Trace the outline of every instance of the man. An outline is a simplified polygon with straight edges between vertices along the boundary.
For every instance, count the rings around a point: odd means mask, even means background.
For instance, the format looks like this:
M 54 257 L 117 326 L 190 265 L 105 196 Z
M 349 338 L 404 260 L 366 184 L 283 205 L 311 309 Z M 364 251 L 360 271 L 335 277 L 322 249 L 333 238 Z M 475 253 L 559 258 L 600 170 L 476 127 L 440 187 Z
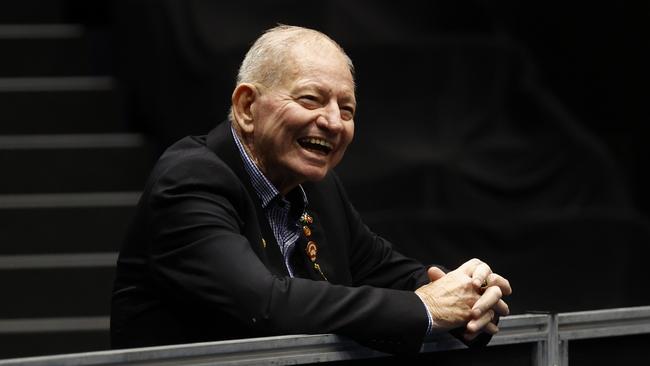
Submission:
M 141 197 L 133 223 L 119 257 L 112 304 L 111 331 L 113 347 L 130 347 L 301 333 L 334 333 L 347 335 L 367 345 L 390 352 L 418 351 L 425 334 L 456 329 L 468 343 L 484 332 L 488 336 L 497 332 L 496 318 L 509 312 L 501 297 L 512 292 L 507 280 L 491 271 L 485 263 L 475 259 L 446 274 L 436 267 L 427 268 L 393 250 L 389 242 L 369 231 L 351 205 L 333 171 L 353 137 L 356 105 L 352 63 L 337 43 L 318 31 L 282 25 L 264 33 L 249 50 L 240 68 L 237 85 L 233 93 L 229 122 L 218 126 L 206 136 L 185 138 L 169 148 L 157 163 Z

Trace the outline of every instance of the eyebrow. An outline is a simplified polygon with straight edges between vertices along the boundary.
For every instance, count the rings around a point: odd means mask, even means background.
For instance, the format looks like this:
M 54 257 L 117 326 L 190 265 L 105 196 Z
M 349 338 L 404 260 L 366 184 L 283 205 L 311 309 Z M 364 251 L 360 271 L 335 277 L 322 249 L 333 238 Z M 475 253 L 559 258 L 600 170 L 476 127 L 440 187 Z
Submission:
M 294 89 L 294 93 L 295 92 L 303 91 L 307 89 L 312 89 L 316 90 L 321 93 L 325 92 L 328 94 L 332 94 L 332 90 L 329 88 L 325 88 L 320 84 L 316 82 L 308 82 L 304 84 L 299 85 Z M 352 102 L 356 105 L 356 97 L 353 89 L 349 92 L 343 92 L 346 94 L 341 99 L 344 101 Z

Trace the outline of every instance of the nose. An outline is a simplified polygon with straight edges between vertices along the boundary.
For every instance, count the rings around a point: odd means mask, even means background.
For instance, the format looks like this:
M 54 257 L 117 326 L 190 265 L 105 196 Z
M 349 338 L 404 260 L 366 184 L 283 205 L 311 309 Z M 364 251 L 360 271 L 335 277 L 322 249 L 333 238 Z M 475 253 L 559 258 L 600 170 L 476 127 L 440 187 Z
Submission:
M 341 116 L 341 112 L 337 103 L 331 102 L 322 108 L 322 113 L 318 117 L 316 121 L 317 126 L 324 129 L 334 132 L 340 132 L 343 128 L 343 122 Z

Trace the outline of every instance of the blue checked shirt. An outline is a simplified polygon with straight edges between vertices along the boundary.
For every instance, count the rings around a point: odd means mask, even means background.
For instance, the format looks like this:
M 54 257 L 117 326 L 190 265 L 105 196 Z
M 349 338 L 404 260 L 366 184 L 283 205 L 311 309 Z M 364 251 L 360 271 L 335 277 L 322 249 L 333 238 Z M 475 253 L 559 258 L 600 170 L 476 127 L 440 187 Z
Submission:
M 300 196 L 301 199 L 293 199 L 295 205 L 297 203 L 301 205 L 292 211 L 291 202 L 282 197 L 277 189 L 264 175 L 252 160 L 245 150 L 234 128 L 231 126 L 232 134 L 240 154 L 244 162 L 244 167 L 246 171 L 250 176 L 252 185 L 261 203 L 276 240 L 280 247 L 281 252 L 284 258 L 285 265 L 290 276 L 294 277 L 293 270 L 290 264 L 289 259 L 301 234 L 301 227 L 299 224 L 299 218 L 304 211 L 308 203 L 306 195 L 302 187 L 299 184 L 297 192 L 294 189 L 293 193 Z M 428 323 L 427 334 L 433 333 L 433 321 L 427 306 L 423 301 L 425 308 L 427 308 Z
M 307 198 L 305 193 L 301 186 L 289 194 L 294 194 L 293 199 L 294 206 L 300 206 L 292 208 L 292 203 L 281 195 L 277 189 L 264 175 L 252 160 L 245 150 L 235 131 L 231 125 L 231 130 L 236 144 L 244 163 L 244 167 L 246 171 L 250 176 L 252 185 L 261 203 L 276 240 L 280 247 L 281 252 L 284 258 L 285 265 L 290 276 L 295 277 L 289 261 L 294 249 L 295 245 L 301 234 L 301 227 L 299 224 L 299 219 L 307 205 Z

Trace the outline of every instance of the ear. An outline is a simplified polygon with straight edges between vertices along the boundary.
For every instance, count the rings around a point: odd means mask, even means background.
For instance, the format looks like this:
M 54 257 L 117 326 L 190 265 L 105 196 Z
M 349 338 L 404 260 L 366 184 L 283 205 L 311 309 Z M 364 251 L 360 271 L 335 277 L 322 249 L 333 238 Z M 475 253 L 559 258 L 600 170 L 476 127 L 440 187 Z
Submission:
M 233 116 L 240 129 L 244 133 L 249 134 L 253 132 L 254 128 L 253 122 L 252 105 L 258 96 L 258 89 L 252 84 L 246 83 L 238 84 L 233 93 L 231 99 Z

